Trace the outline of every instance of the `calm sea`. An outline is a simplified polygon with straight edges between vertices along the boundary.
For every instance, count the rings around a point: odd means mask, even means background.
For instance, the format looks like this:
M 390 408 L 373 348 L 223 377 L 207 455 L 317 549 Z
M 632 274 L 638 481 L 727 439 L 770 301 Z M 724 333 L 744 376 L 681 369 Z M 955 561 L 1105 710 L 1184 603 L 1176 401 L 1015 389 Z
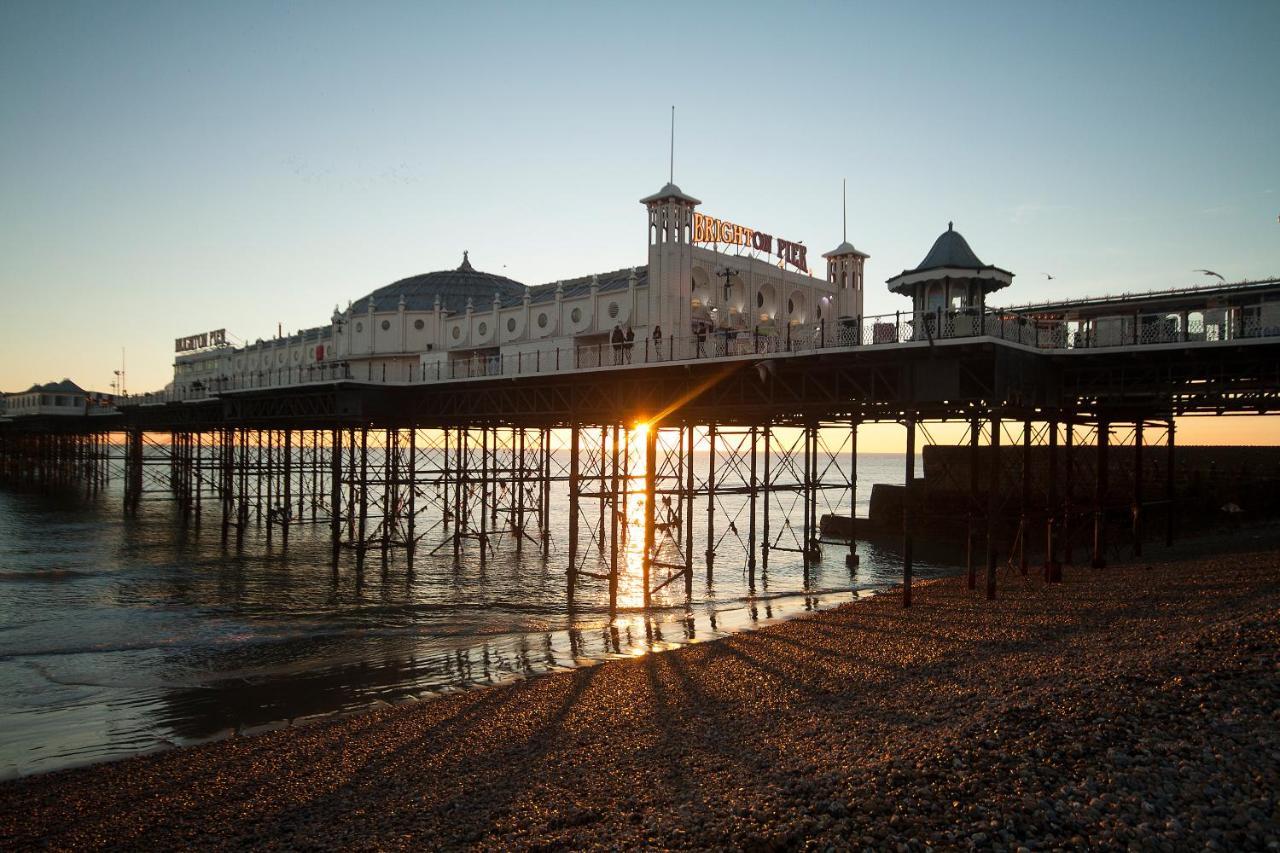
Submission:
M 717 512 L 715 583 L 706 584 L 701 531 L 697 536 L 693 601 L 686 602 L 680 580 L 667 587 L 650 617 L 629 609 L 610 622 L 605 583 L 590 580 L 573 615 L 565 608 L 565 536 L 556 535 L 547 562 L 530 546 L 518 559 L 511 537 L 499 537 L 482 569 L 472 542 L 456 567 L 451 548 L 423 539 L 412 575 L 398 562 L 384 576 L 375 553 L 361 580 L 347 564 L 335 576 L 330 569 L 326 523 L 295 527 L 287 554 L 251 527 L 240 550 L 222 550 L 216 509 L 208 509 L 202 528 L 181 528 L 168 501 L 145 501 L 136 517 L 123 516 L 118 482 L 95 499 L 0 491 L 0 777 L 22 775 L 247 732 L 385 703 L 414 701 L 592 661 L 699 641 L 849 600 L 900 580 L 900 555 L 874 543 L 859 543 L 860 567 L 850 572 L 842 545 L 828 544 L 806 590 L 797 554 L 775 550 L 755 596 L 748 596 L 744 544 L 747 533 L 744 499 L 727 495 Z M 859 455 L 858 515 L 865 518 L 872 484 L 903 482 L 901 455 Z M 624 605 L 639 604 L 638 534 L 629 545 L 620 597 Z M 773 503 L 773 541 L 786 545 L 791 532 L 776 521 L 791 497 Z M 917 560 L 918 577 L 953 572 L 949 564 Z M 832 492 L 819 503 L 847 512 L 848 496 Z M 563 531 L 568 523 L 565 507 L 554 507 L 552 530 Z M 701 528 L 705 498 L 696 505 Z

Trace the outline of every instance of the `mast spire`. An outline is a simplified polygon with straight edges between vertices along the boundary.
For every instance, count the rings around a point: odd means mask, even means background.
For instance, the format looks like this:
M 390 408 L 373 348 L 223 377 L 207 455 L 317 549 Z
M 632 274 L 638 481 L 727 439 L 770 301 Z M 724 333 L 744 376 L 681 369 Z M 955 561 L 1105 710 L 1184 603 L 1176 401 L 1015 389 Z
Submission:
M 842 242 L 847 242 L 847 178 L 842 178 L 842 215 L 843 219 L 842 232 Z
M 674 130 L 675 106 L 672 104 L 671 111 L 670 134 L 670 148 L 669 171 L 669 183 L 674 183 Z

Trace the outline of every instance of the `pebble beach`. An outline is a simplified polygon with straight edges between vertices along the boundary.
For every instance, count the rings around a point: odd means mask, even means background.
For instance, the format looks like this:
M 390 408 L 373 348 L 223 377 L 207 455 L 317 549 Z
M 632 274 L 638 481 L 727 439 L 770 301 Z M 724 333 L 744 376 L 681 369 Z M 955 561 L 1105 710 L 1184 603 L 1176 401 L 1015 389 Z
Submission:
M 910 611 L 893 593 L 714 641 L 353 716 L 0 784 L 0 848 L 578 849 L 582 848 L 883 849 L 1280 849 L 1280 553 L 1265 551 L 1091 570 L 1069 569 L 1061 586 L 1002 573 L 999 600 L 989 603 L 957 577 L 917 584 Z

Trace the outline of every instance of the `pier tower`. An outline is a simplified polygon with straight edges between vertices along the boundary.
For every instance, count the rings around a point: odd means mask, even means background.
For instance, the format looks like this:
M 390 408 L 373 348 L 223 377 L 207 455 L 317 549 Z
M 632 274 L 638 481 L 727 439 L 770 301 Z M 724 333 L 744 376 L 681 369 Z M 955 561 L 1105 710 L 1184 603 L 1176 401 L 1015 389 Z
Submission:
M 664 335 L 670 336 L 680 330 L 687 330 L 691 327 L 693 291 L 693 213 L 701 201 L 685 193 L 674 183 L 669 182 L 657 192 L 642 199 L 648 214 L 648 263 L 649 280 L 647 313 L 641 322 L 647 325 L 647 334 L 652 335 L 654 326 L 660 326 Z

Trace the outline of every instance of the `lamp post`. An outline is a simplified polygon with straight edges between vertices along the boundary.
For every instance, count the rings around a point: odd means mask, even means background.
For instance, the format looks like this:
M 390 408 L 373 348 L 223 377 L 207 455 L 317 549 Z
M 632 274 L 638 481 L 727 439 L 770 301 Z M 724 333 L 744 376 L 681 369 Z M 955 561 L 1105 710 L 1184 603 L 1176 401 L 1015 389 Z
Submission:
M 740 275 L 740 271 L 726 267 L 715 275 L 724 279 L 724 286 L 723 291 L 725 303 L 727 304 L 731 294 L 732 281 L 732 277 Z

